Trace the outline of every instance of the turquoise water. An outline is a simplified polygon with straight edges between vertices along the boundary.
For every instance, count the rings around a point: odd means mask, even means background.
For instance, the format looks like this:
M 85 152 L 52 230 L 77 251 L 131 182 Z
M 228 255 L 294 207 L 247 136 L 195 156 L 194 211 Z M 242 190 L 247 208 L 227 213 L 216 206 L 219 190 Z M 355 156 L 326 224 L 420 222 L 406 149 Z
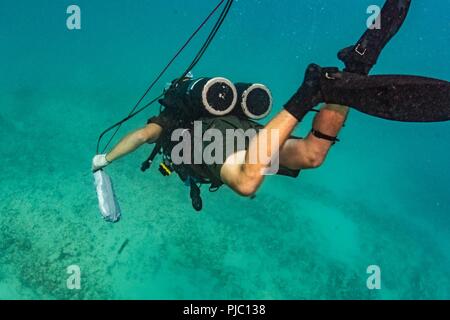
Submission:
M 123 117 L 161 68 L 214 5 L 214 1 L 142 0 L 123 2 L 76 0 L 82 12 L 82 30 L 70 31 L 65 27 L 66 9 L 73 1 L 18 1 L 0 2 L 0 200 L 0 299 L 11 299 L 414 299 L 450 299 L 450 174 L 449 123 L 419 125 L 394 123 L 352 112 L 339 144 L 334 147 L 325 165 L 319 169 L 305 172 L 296 180 L 279 177 L 270 177 L 254 200 L 239 198 L 225 187 L 213 195 L 203 191 L 205 209 L 198 215 L 191 208 L 187 189 L 175 177 L 163 178 L 155 168 L 144 175 L 138 167 L 149 151 L 144 148 L 109 167 L 123 211 L 123 219 L 117 224 L 106 223 L 100 218 L 90 167 L 98 134 L 107 126 Z M 266 1 L 238 0 L 234 5 L 222 29 L 202 61 L 194 71 L 196 75 L 224 76 L 236 81 L 259 81 L 271 86 L 277 111 L 300 84 L 305 67 L 311 62 L 327 65 L 337 65 L 336 52 L 357 39 L 364 30 L 367 6 L 384 1 L 339 0 Z M 414 1 L 408 18 L 401 32 L 386 49 L 373 73 L 415 74 L 450 80 L 450 24 L 447 16 L 450 2 L 446 1 Z M 200 43 L 199 38 L 173 67 L 152 94 L 155 95 L 188 64 Z M 366 286 L 368 265 L 380 265 L 382 290 L 369 291 Z M 81 290 L 67 290 L 67 267 L 74 264 L 81 267 Z M 122 134 L 144 124 L 147 117 L 156 113 L 154 108 L 125 124 Z M 297 130 L 302 135 L 310 129 L 309 120 Z

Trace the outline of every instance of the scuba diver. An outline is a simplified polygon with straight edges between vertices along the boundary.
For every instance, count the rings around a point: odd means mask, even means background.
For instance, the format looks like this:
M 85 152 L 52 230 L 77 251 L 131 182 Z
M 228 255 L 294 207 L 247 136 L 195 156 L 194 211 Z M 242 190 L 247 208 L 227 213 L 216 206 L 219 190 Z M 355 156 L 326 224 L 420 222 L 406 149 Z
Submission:
M 184 183 L 192 188 L 190 194 L 194 210 L 202 210 L 199 185 L 210 184 L 210 191 L 216 191 L 223 183 L 242 196 L 252 197 L 261 185 L 275 157 L 279 160 L 278 174 L 297 178 L 301 170 L 316 168 L 322 164 L 331 148 L 338 140 L 338 135 L 345 123 L 350 107 L 373 116 L 396 121 L 415 122 L 433 122 L 450 120 L 450 82 L 421 77 L 388 75 L 380 76 L 369 76 L 369 72 L 376 63 L 383 49 L 400 28 L 406 18 L 411 0 L 387 0 L 381 12 L 381 29 L 368 29 L 356 44 L 340 51 L 338 57 L 345 65 L 343 72 L 336 68 L 323 68 L 314 64 L 308 66 L 301 86 L 280 112 L 264 126 L 255 121 L 268 115 L 272 107 L 272 97 L 268 88 L 261 84 L 234 83 L 224 78 L 204 78 L 194 79 L 190 74 L 174 81 L 159 101 L 162 107 L 160 114 L 149 119 L 146 126 L 127 135 L 108 153 L 95 155 L 92 164 L 92 171 L 98 171 L 147 143 L 155 144 L 154 150 L 142 166 L 143 172 L 149 167 L 157 154 L 162 153 L 164 159 L 158 170 L 165 176 L 175 171 Z M 211 164 L 199 163 L 175 163 L 171 157 L 175 145 L 173 133 L 182 127 L 184 133 L 193 133 L 195 121 L 201 123 L 202 137 L 209 129 L 214 128 L 225 135 L 228 130 L 255 130 L 256 134 L 243 145 L 224 150 L 221 160 Z M 293 131 L 309 112 L 321 103 L 325 104 L 318 112 L 313 121 L 312 130 L 304 139 L 292 135 Z M 277 139 L 267 139 L 267 133 L 276 130 Z M 270 151 L 265 159 L 258 157 L 262 149 Z M 207 149 L 212 140 L 202 142 L 201 149 Z

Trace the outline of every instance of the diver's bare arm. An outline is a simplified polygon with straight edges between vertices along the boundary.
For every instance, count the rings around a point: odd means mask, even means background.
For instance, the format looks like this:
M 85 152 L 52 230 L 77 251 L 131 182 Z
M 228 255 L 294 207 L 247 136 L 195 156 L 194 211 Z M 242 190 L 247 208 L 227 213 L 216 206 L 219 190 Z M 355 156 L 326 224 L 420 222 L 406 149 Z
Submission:
M 264 171 L 270 164 L 271 159 L 280 148 L 287 140 L 298 123 L 298 120 L 286 110 L 282 110 L 265 126 L 264 131 L 261 131 L 251 140 L 244 164 L 228 164 L 227 162 L 222 166 L 221 173 L 222 181 L 238 193 L 245 196 L 250 196 L 258 189 L 262 182 L 264 177 Z M 258 157 L 260 147 L 268 151 L 263 153 L 264 159 Z
M 112 162 L 132 152 L 142 145 L 146 143 L 152 143 L 156 141 L 159 137 L 163 129 L 162 127 L 154 123 L 150 123 L 145 127 L 137 130 L 129 134 L 122 139 L 106 156 L 106 161 Z

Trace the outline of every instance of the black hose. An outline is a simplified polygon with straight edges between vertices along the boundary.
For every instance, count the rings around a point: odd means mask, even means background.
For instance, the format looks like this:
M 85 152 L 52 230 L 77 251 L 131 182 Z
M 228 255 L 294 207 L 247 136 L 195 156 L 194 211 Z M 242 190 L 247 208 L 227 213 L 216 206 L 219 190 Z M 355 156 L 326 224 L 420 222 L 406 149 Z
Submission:
M 178 79 L 181 80 L 185 77 L 187 73 L 195 67 L 202 57 L 213 40 L 224 21 L 233 3 L 233 0 L 228 0 L 228 1 L 217 22 L 216 23 L 207 39 L 197 55 L 194 59 L 190 66 L 186 69 L 185 73 Z
M 104 147 L 102 152 L 103 154 L 117 133 L 120 129 L 122 124 L 129 120 L 153 104 L 161 98 L 163 94 L 160 95 L 136 111 L 138 107 L 151 90 L 162 77 L 173 63 L 184 50 L 196 35 L 206 24 L 218 9 L 219 9 L 226 0 L 220 0 L 216 6 L 209 14 L 183 45 L 150 85 L 132 109 L 128 116 L 105 130 L 99 136 L 97 143 L 96 153 L 99 155 L 100 143 L 104 135 L 115 128 L 117 128 Z M 187 74 L 200 60 L 216 35 L 227 15 L 234 0 L 228 0 L 221 14 L 205 42 L 190 65 L 183 74 L 175 83 L 179 83 Z

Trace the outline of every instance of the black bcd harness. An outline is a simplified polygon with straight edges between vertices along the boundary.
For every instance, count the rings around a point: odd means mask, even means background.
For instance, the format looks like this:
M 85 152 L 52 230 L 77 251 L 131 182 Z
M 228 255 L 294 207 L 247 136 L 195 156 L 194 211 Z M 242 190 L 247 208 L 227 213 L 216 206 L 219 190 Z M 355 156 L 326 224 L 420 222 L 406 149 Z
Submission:
M 166 177 L 171 175 L 174 172 L 176 172 L 185 185 L 190 188 L 190 196 L 193 208 L 198 212 L 202 210 L 203 204 L 200 187 L 203 185 L 209 185 L 209 192 L 216 192 L 223 184 L 215 179 L 202 177 L 200 176 L 193 170 L 192 165 L 184 164 L 174 165 L 169 155 L 169 151 L 163 148 L 164 140 L 167 139 L 167 134 L 164 134 L 156 143 L 148 158 L 141 164 L 141 171 L 144 172 L 150 168 L 155 159 L 158 154 L 162 154 L 162 159 L 158 169 L 161 174 Z

